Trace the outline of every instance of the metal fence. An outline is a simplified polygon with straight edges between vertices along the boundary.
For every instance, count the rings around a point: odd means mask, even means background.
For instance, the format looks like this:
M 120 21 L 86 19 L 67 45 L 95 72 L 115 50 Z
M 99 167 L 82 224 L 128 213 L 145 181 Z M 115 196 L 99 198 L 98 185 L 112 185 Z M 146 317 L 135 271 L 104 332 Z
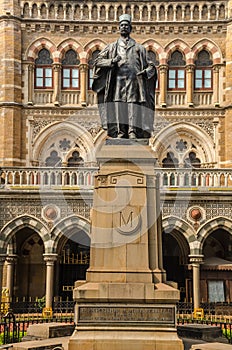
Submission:
M 41 303 L 39 299 L 32 300 L 28 301 L 24 300 L 16 299 L 11 301 L 3 302 L 1 304 L 1 309 L 3 314 L 4 314 L 10 310 L 11 311 L 18 317 L 20 317 L 20 315 L 28 315 L 30 314 L 36 316 L 40 316 L 42 313 L 43 308 L 46 304 Z M 68 300 L 64 301 L 60 300 L 55 300 L 52 305 L 53 315 L 57 316 L 68 315 L 73 315 L 75 302 L 72 300 Z
M 31 324 L 47 323 L 54 322 L 60 322 L 65 323 L 74 324 L 74 320 L 73 316 L 45 318 L 39 317 L 26 317 L 25 314 L 23 319 L 17 319 L 15 315 L 11 312 L 9 312 L 1 318 L 0 323 L 0 344 L 6 344 L 18 342 L 26 335 L 27 329 Z
M 204 314 L 207 315 L 215 315 L 228 316 L 232 316 L 232 303 L 226 303 L 228 302 L 222 303 L 213 303 L 204 302 L 200 303 L 200 308 L 204 309 Z M 193 303 L 189 302 L 180 302 L 178 303 L 177 304 L 177 314 L 183 314 L 187 315 L 189 314 L 193 314 L 194 310 L 194 306 Z

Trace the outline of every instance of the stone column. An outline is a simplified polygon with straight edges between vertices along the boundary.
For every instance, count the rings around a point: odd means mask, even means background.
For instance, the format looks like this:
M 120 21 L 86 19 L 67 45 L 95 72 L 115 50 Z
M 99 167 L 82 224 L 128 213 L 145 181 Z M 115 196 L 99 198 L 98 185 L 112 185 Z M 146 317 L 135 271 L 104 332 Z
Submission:
M 213 68 L 213 83 L 214 81 L 213 85 L 214 87 L 213 98 L 213 102 L 215 107 L 219 107 L 220 106 L 219 99 L 219 71 L 220 67 L 219 65 L 215 65 Z
M 88 69 L 88 65 L 86 64 L 81 64 L 79 70 L 80 68 L 80 102 L 82 106 L 86 106 L 87 104 L 87 81 Z
M 161 65 L 159 69 L 160 73 L 160 106 L 162 107 L 166 107 L 167 104 L 166 103 L 167 85 L 167 74 L 168 66 L 163 64 L 164 65 Z
M 7 287 L 9 293 L 9 297 L 10 299 L 13 295 L 13 291 L 14 273 L 14 266 L 17 259 L 17 255 L 11 254 L 6 257 L 7 269 L 6 287 Z
M 59 63 L 55 63 L 53 66 L 54 74 L 54 84 L 53 101 L 54 105 L 59 106 L 60 104 L 60 100 L 61 82 L 61 65 Z
M 193 88 L 194 84 L 193 80 L 194 72 L 194 65 L 189 65 L 186 67 L 187 71 L 187 103 L 189 107 L 193 107 Z
M 3 271 L 3 267 L 5 262 L 6 256 L 2 254 L 0 254 L 0 310 L 1 308 L 2 292 L 2 281 Z
M 193 276 L 193 297 L 194 309 L 199 308 L 200 306 L 200 265 L 203 261 L 203 255 L 189 255 L 191 266 L 192 264 Z
M 33 99 L 34 83 L 34 65 L 35 64 L 32 63 L 28 64 L 28 105 L 33 105 Z
M 163 268 L 162 249 L 162 238 L 161 219 L 160 202 L 159 198 L 160 196 L 158 180 L 156 175 L 147 177 L 147 200 L 149 204 L 148 207 L 148 228 L 149 250 L 149 266 L 152 271 L 153 277 L 153 283 L 159 283 L 165 282 L 166 278 L 165 272 Z M 156 208 L 156 210 L 153 209 Z
M 43 254 L 45 262 L 46 262 L 46 308 L 52 308 L 53 294 L 53 290 L 54 272 L 54 263 L 57 259 L 57 254 L 45 254 L 47 253 Z

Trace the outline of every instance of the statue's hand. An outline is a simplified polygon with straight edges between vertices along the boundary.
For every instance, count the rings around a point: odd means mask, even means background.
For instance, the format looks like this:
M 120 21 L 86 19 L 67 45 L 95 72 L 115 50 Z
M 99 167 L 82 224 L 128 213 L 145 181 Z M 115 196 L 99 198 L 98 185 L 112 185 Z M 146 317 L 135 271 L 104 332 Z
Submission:
M 140 76 L 147 77 L 147 73 L 146 70 L 144 70 L 139 72 L 138 71 L 137 76 Z
M 112 59 L 112 63 L 114 64 L 120 61 L 121 60 L 121 56 L 119 55 L 116 56 L 116 57 Z

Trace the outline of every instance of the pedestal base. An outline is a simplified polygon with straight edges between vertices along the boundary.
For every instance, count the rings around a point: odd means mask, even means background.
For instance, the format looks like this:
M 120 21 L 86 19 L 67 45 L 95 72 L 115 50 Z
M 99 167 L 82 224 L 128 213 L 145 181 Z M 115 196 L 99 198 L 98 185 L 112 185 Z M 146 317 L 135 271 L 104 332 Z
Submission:
M 113 331 L 110 327 L 100 328 L 102 329 L 88 327 L 83 329 L 79 328 L 74 333 L 70 339 L 69 344 L 69 350 L 182 350 L 184 349 L 182 341 L 177 336 L 176 332 L 167 328 L 157 330 L 153 328 L 141 329 L 140 327 L 130 328 L 114 328 Z
M 120 287 L 118 291 L 119 295 L 112 302 L 112 297 L 104 300 L 100 298 L 92 301 L 81 297 L 75 307 L 75 318 L 76 328 L 69 342 L 69 350 L 184 350 L 182 340 L 178 338 L 176 327 L 176 315 L 175 300 L 177 291 L 173 288 L 161 284 L 158 289 L 160 294 L 156 295 L 153 290 L 153 299 L 145 299 L 141 302 L 141 296 L 139 296 L 140 302 L 136 301 L 135 295 L 131 295 L 131 301 L 128 296 L 120 293 Z M 168 291 L 169 296 L 164 303 L 166 291 Z

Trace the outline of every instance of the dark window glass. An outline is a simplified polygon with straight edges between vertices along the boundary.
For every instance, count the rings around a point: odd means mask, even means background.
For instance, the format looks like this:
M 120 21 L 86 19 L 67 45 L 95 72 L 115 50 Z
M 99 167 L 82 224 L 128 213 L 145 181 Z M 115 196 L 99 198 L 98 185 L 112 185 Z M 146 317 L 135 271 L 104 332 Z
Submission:
M 53 86 L 53 74 L 52 65 L 53 61 L 50 57 L 50 53 L 47 49 L 43 49 L 39 52 L 38 57 L 35 61 L 35 88 L 42 89 L 52 88 Z
M 77 54 L 74 50 L 70 49 L 72 50 L 67 51 L 64 58 L 62 62 L 62 89 L 78 89 L 79 87 L 79 70 L 78 66 L 80 63 L 80 61 Z
M 184 90 L 185 88 L 185 67 L 184 69 L 185 63 L 182 53 L 178 51 L 174 51 L 176 52 L 173 52 L 169 61 L 168 62 L 169 67 L 168 74 L 168 89 L 171 90 Z
M 197 59 L 195 61 L 195 66 L 194 84 L 195 90 L 211 90 L 213 87 L 213 85 L 212 63 L 213 63 L 210 57 L 210 55 L 206 50 L 202 50 L 198 55 Z

